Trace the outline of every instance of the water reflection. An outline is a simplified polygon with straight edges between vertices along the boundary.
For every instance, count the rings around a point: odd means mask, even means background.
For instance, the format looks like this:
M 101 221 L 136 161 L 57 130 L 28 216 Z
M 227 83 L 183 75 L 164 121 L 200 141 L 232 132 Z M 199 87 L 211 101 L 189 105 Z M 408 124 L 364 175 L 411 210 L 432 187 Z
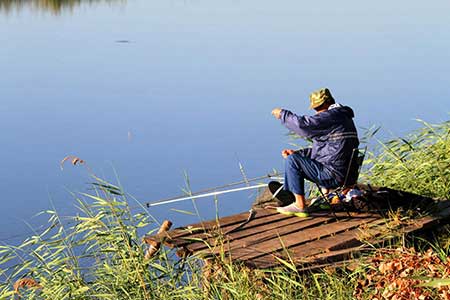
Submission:
M 19 10 L 25 8 L 30 8 L 33 10 L 45 11 L 53 13 L 58 14 L 65 10 L 73 10 L 76 6 L 85 5 L 99 4 L 103 3 L 114 4 L 121 4 L 126 3 L 127 0 L 0 0 L 0 12 L 4 12 L 8 13 L 15 10 Z

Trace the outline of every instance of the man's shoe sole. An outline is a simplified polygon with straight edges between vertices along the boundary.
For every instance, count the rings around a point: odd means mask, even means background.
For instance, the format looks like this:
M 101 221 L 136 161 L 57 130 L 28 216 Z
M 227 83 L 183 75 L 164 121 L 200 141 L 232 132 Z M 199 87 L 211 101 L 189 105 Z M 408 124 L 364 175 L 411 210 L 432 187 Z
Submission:
M 295 202 L 295 198 L 294 194 L 289 191 L 283 189 L 279 190 L 280 189 L 282 185 L 280 182 L 276 181 L 272 181 L 268 183 L 268 188 L 273 197 L 277 191 L 278 191 L 277 195 L 273 198 L 277 200 L 282 203 L 281 204 L 280 206 L 285 206 Z
M 294 213 L 294 215 L 301 218 L 305 218 L 309 217 L 309 213 L 303 212 L 299 213 L 301 212 L 297 213 Z
M 278 213 L 285 215 L 292 216 L 296 216 L 301 218 L 305 218 L 309 217 L 309 213 L 305 212 L 286 212 L 277 210 Z

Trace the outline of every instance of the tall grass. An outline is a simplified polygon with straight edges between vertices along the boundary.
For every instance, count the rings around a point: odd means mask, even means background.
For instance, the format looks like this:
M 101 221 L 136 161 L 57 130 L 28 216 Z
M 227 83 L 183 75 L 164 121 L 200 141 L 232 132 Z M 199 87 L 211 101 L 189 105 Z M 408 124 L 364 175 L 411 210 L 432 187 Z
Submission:
M 177 286 L 183 281 L 182 277 L 189 268 L 179 266 L 169 259 L 170 253 L 162 250 L 155 259 L 144 259 L 146 247 L 141 240 L 143 233 L 138 229 L 151 227 L 152 223 L 150 217 L 147 213 L 132 214 L 121 189 L 100 180 L 93 185 L 95 192 L 88 194 L 83 194 L 76 199 L 80 213 L 64 222 L 55 211 L 47 211 L 49 223 L 47 230 L 31 237 L 18 246 L 0 246 L 1 265 L 5 265 L 8 261 L 15 261 L 14 265 L 3 271 L 4 282 L 0 287 L 0 298 L 11 294 L 12 283 L 21 278 L 30 278 L 38 282 L 43 288 L 27 290 L 27 297 L 33 299 L 155 299 L 162 295 L 177 296 Z
M 144 234 L 152 234 L 159 226 L 147 212 L 133 214 L 129 207 L 123 192 L 120 188 L 99 179 L 91 185 L 95 190 L 91 193 L 84 193 L 76 197 L 79 214 L 63 221 L 56 211 L 45 211 L 48 217 L 48 226 L 45 231 L 30 237 L 18 246 L 6 245 L 0 246 L 0 299 L 14 299 L 20 297 L 28 299 L 198 299 L 317 299 L 329 294 L 329 299 L 347 299 L 351 292 L 342 281 L 333 277 L 318 275 L 309 278 L 287 269 L 281 269 L 264 272 L 251 270 L 242 266 L 228 263 L 226 256 L 215 262 L 210 278 L 205 282 L 202 262 L 195 258 L 179 259 L 175 257 L 173 251 L 163 248 L 152 258 L 145 258 L 147 247 L 141 239 Z M 16 284 L 20 281 L 25 282 L 21 288 Z
M 138 213 L 131 210 L 122 189 L 95 177 L 92 192 L 74 195 L 79 212 L 75 217 L 63 218 L 54 209 L 44 212 L 48 217 L 48 226 L 44 232 L 37 232 L 19 245 L 0 245 L 0 299 L 16 299 L 20 297 L 27 299 L 241 299 L 350 299 L 370 268 L 362 264 L 352 271 L 340 269 L 334 272 L 298 273 L 293 265 L 288 263 L 279 269 L 254 271 L 239 265 L 229 263 L 226 257 L 219 258 L 207 281 L 204 276 L 205 265 L 194 257 L 180 260 L 168 249 L 162 248 L 150 259 L 145 258 L 146 245 L 142 241 L 143 235 L 152 233 L 160 226 L 143 207 Z M 425 124 L 422 129 L 406 137 L 380 143 L 380 148 L 374 150 L 367 160 L 367 170 L 363 175 L 364 180 L 376 185 L 382 185 L 435 197 L 449 198 L 450 146 L 449 136 L 450 122 L 435 125 Z M 448 254 L 447 250 L 434 246 L 444 261 Z M 369 289 L 362 293 L 362 297 L 371 298 L 374 291 Z
M 371 153 L 366 161 L 368 169 L 362 176 L 363 180 L 379 186 L 386 186 L 427 196 L 445 199 L 450 199 L 450 121 L 435 125 L 419 120 L 423 126 L 418 130 L 405 137 L 392 139 L 386 142 L 378 141 L 379 147 L 375 151 Z

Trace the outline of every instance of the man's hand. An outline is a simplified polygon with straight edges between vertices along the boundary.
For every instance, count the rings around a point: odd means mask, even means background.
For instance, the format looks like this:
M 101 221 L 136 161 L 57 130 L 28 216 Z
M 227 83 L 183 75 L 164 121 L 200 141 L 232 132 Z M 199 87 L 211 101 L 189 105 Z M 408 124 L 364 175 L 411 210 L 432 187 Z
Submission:
M 282 154 L 283 158 L 287 158 L 287 157 L 295 152 L 294 150 L 290 149 L 284 149 L 282 152 Z
M 281 117 L 281 109 L 279 108 L 275 108 L 272 110 L 272 114 L 276 119 L 280 119 Z

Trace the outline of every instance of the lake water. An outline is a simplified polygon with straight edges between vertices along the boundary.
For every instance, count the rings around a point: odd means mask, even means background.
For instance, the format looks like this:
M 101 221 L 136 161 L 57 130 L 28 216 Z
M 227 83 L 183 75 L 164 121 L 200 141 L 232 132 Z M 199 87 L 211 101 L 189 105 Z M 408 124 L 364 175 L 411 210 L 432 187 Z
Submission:
M 66 155 L 75 155 L 85 160 L 96 175 L 116 183 L 116 171 L 124 189 L 142 203 L 182 194 L 185 170 L 194 191 L 243 179 L 237 163 L 241 161 L 248 177 L 256 177 L 284 167 L 280 152 L 290 144 L 287 132 L 269 113 L 277 105 L 301 113 L 308 113 L 308 96 L 311 91 L 324 86 L 329 87 L 338 101 L 354 107 L 358 128 L 380 125 L 385 129 L 380 136 L 401 135 L 417 127 L 416 117 L 435 123 L 448 120 L 450 108 L 450 23 L 448 17 L 450 1 L 390 1 L 365 2 L 357 1 L 208 1 L 204 0 L 170 1 L 131 0 L 127 1 L 54 1 L 57 5 L 49 7 L 36 0 L 22 1 L 0 0 L 0 108 L 1 148 L 0 189 L 2 193 L 0 213 L 0 240 L 9 243 L 23 238 L 23 234 L 30 231 L 27 222 L 37 229 L 43 221 L 33 215 L 54 205 L 63 215 L 75 213 L 74 200 L 69 192 L 86 191 L 89 178 L 85 168 L 68 164 L 61 170 L 59 164 Z M 218 197 L 219 213 L 225 215 L 247 210 L 254 196 L 250 191 Z M 195 221 L 198 217 L 181 214 L 170 209 L 194 210 L 190 201 L 151 209 L 156 218 L 173 220 L 177 226 Z M 209 219 L 215 215 L 213 198 L 197 200 L 202 218 Z

